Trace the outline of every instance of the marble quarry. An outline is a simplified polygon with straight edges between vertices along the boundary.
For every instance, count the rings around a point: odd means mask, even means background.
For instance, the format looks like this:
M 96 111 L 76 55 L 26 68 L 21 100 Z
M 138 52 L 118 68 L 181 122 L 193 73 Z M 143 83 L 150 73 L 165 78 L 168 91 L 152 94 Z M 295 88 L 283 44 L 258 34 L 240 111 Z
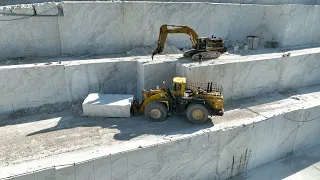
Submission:
M 133 99 L 141 99 L 141 90 L 154 89 L 165 81 L 165 87 L 171 87 L 173 76 L 185 76 L 189 82 L 206 82 L 211 81 L 222 85 L 224 97 L 227 103 L 243 99 L 246 105 L 236 107 L 231 111 L 244 110 L 251 115 L 249 119 L 238 115 L 225 122 L 192 134 L 185 133 L 178 138 L 157 140 L 141 148 L 129 148 L 125 146 L 96 157 L 86 156 L 84 161 L 73 162 L 66 166 L 57 166 L 8 178 L 13 180 L 60 179 L 86 180 L 129 179 L 227 179 L 294 153 L 319 145 L 320 71 L 320 12 L 319 1 L 285 0 L 280 1 L 252 0 L 239 1 L 235 0 L 184 0 L 180 2 L 150 1 L 71 1 L 28 5 L 0 6 L 0 25 L 0 116 L 6 116 L 21 110 L 38 108 L 44 105 L 58 106 L 62 103 L 83 103 L 83 116 L 97 115 L 110 117 L 124 115 L 120 111 L 128 106 Z M 188 35 L 168 35 L 168 42 L 175 47 L 175 53 L 157 55 L 151 62 L 151 53 L 142 54 L 132 53 L 132 49 L 139 47 L 154 47 L 162 24 L 183 24 L 192 27 L 201 36 L 216 36 L 228 41 L 228 52 L 217 59 L 199 63 L 183 58 L 178 49 L 188 49 L 191 45 Z M 125 103 L 117 104 L 117 113 L 108 105 L 97 105 L 90 95 L 100 95 L 101 102 L 102 94 L 125 94 L 130 95 Z M 260 36 L 259 49 L 243 53 L 234 53 L 231 46 L 237 42 L 246 42 L 249 35 Z M 278 102 L 271 98 L 258 105 L 250 105 L 245 98 L 259 97 L 271 92 L 279 92 L 286 97 Z M 265 42 L 273 40 L 279 42 L 279 47 L 274 49 L 264 49 Z M 289 91 L 297 94 L 293 97 L 288 97 L 284 94 Z M 289 52 L 291 56 L 282 56 Z

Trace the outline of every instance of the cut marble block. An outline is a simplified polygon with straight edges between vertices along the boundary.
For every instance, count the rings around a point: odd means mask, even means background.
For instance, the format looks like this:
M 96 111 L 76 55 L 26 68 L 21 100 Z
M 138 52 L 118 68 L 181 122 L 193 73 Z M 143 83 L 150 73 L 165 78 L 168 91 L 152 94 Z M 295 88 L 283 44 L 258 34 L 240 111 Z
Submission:
M 76 178 L 74 179 L 79 180 L 94 180 L 94 170 L 93 161 L 88 161 L 83 163 L 77 164 L 75 166 L 75 174 Z
M 33 173 L 31 174 L 27 174 L 19 176 L 13 178 L 13 180 L 34 180 L 34 174 Z
M 57 167 L 55 171 L 55 179 L 58 180 L 74 180 L 75 178 L 75 166 L 71 165 L 67 165 L 69 166 L 59 167 Z
M 112 179 L 111 174 L 111 160 L 110 156 L 105 156 L 107 157 L 102 157 L 98 159 L 94 160 L 94 166 L 95 180 L 110 180 Z
M 116 94 L 110 94 L 90 93 L 84 101 L 82 105 L 83 107 L 83 114 L 86 116 L 93 116 L 112 117 L 130 117 L 130 114 L 131 104 L 133 100 L 134 95 Z
M 55 169 L 51 168 L 52 169 L 49 169 L 37 172 L 38 173 L 34 173 L 34 180 L 56 180 L 55 175 Z

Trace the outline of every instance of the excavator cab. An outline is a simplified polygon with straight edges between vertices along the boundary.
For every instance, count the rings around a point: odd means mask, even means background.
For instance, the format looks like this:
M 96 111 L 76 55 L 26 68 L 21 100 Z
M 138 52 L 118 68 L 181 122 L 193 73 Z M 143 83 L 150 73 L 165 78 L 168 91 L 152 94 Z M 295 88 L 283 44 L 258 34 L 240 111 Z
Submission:
M 197 51 L 201 51 L 214 50 L 219 51 L 221 53 L 226 52 L 226 48 L 224 47 L 224 43 L 222 39 L 220 38 L 212 38 L 204 37 L 200 37 L 196 40 L 198 41 L 197 46 Z
M 197 39 L 198 43 L 196 44 L 198 45 L 197 48 L 198 51 L 205 50 L 206 50 L 208 45 L 207 40 L 209 38 L 201 37 Z

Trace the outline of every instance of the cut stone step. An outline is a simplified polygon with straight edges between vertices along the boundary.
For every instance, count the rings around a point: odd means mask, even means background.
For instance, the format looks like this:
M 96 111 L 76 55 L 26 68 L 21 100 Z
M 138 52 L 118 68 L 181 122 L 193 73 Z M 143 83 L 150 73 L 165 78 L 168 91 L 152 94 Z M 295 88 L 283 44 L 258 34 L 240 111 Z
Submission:
M 82 105 L 83 109 L 83 115 L 86 116 L 110 117 L 130 117 L 130 114 L 131 104 L 133 100 L 134 95 L 122 94 L 108 94 L 94 93 L 90 93 L 84 101 Z

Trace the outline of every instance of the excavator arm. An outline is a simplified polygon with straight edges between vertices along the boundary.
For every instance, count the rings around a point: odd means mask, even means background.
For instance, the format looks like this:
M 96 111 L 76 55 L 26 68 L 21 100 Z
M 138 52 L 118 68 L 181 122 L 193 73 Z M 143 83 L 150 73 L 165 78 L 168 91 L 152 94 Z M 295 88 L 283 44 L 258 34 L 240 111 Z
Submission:
M 192 43 L 192 46 L 195 50 L 197 46 L 197 41 L 198 35 L 193 29 L 187 26 L 168 25 L 162 25 L 160 28 L 159 39 L 158 37 L 157 47 L 152 53 L 152 58 L 153 60 L 154 55 L 162 52 L 163 51 L 166 40 L 169 33 L 175 33 L 186 34 L 190 36 L 190 39 Z M 168 29 L 169 26 L 174 28 L 171 29 Z

